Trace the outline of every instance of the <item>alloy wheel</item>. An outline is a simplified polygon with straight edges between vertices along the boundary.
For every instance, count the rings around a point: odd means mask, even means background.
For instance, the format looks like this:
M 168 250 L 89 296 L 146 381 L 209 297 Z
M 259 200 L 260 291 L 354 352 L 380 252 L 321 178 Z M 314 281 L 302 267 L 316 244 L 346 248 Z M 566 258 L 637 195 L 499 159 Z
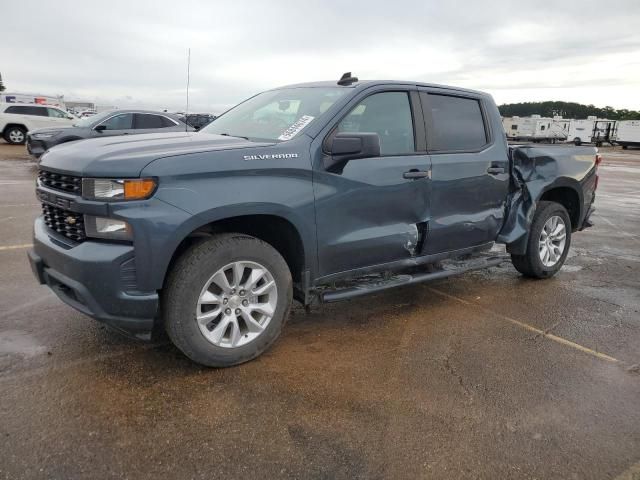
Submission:
M 203 287 L 197 302 L 196 319 L 201 332 L 208 341 L 219 347 L 235 348 L 245 345 L 254 340 L 265 331 L 275 312 L 278 292 L 274 278 L 267 268 L 255 262 L 247 261 L 238 261 L 226 265 L 213 274 Z
M 545 267 L 554 267 L 563 255 L 566 243 L 566 226 L 563 219 L 559 216 L 555 215 L 549 218 L 544 225 L 539 240 L 539 256 L 542 263 Z

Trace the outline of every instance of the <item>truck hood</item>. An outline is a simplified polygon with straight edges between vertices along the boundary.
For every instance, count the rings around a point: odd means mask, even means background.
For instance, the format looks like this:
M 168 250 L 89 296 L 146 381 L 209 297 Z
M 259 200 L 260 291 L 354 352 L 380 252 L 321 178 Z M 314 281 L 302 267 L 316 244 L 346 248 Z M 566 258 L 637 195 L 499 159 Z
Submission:
M 79 176 L 112 177 L 137 177 L 145 166 L 157 159 L 195 153 L 263 147 L 272 144 L 251 142 L 240 138 L 203 133 L 185 132 L 176 133 L 160 133 L 110 137 L 91 139 L 59 145 L 52 148 L 41 157 L 40 167 L 62 173 Z

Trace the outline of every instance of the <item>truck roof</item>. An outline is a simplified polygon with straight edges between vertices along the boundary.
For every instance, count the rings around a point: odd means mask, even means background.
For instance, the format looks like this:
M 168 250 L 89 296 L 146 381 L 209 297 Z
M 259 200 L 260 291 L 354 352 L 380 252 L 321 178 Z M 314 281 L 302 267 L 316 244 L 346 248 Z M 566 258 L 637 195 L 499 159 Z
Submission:
M 332 87 L 353 88 L 360 89 L 378 85 L 399 85 L 418 86 L 445 89 L 484 95 L 488 95 L 485 92 L 469 89 L 446 85 L 420 82 L 411 81 L 389 80 L 359 80 L 348 85 L 340 85 L 335 81 L 322 81 L 293 84 L 279 87 L 274 89 L 275 90 L 287 88 L 293 88 L 308 87 L 306 88 Z

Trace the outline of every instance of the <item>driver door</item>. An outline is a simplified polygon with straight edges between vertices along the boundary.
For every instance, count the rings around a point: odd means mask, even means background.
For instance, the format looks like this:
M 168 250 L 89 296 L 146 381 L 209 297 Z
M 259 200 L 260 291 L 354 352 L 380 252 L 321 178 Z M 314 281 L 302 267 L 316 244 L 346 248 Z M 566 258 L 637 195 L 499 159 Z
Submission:
M 315 148 L 319 153 L 314 161 L 314 185 L 318 247 L 319 272 L 321 277 L 410 258 L 419 254 L 429 213 L 431 161 L 426 151 L 425 127 L 417 91 L 407 86 L 392 87 L 387 85 L 367 90 L 350 102 L 338 116 L 338 120 L 327 128 L 313 143 L 323 142 L 324 148 L 318 144 Z M 337 132 L 374 132 L 380 137 L 380 157 L 350 160 L 337 168 L 324 169 L 323 156 L 328 155 L 327 147 Z

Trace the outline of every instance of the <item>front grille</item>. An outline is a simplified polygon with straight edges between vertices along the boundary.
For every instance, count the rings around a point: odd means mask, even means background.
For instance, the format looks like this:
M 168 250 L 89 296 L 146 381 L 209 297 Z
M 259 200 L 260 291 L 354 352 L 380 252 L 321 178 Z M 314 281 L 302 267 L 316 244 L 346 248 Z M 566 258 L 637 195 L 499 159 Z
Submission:
M 55 173 L 44 170 L 39 170 L 38 175 L 39 180 L 42 185 L 52 189 L 68 193 L 77 194 L 77 195 L 81 194 L 81 190 L 82 178 L 80 177 Z
M 85 233 L 83 215 L 43 203 L 42 208 L 45 224 L 51 229 L 75 241 L 80 242 L 84 241 L 86 237 Z

